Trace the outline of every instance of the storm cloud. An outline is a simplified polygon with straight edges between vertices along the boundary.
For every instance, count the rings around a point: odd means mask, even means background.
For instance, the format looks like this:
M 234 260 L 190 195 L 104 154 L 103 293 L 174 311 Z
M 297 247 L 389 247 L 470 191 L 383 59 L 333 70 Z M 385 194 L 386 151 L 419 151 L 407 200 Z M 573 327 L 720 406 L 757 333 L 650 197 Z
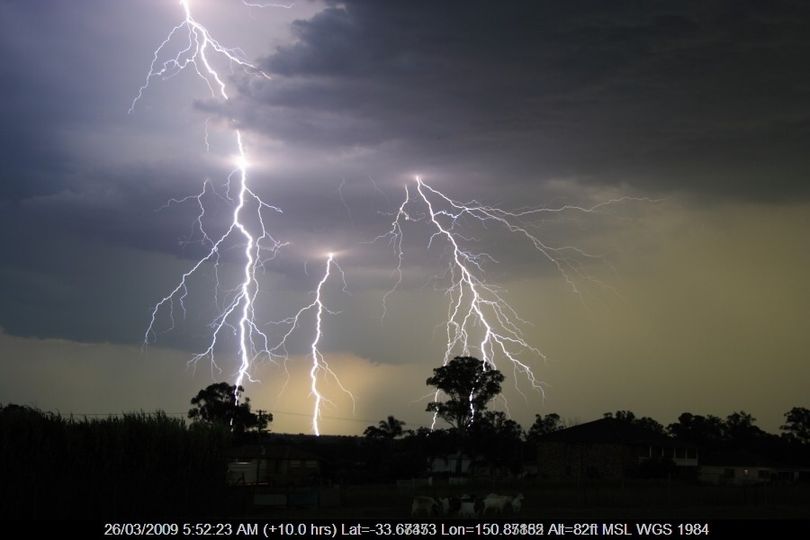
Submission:
M 594 204 L 629 196 L 635 199 L 590 213 L 558 213 L 524 223 L 551 245 L 573 245 L 600 256 L 574 263 L 577 293 L 553 264 L 506 230 L 459 222 L 473 249 L 493 255 L 484 270 L 526 322 L 526 339 L 549 356 L 534 365 L 547 393 L 513 400 L 513 414 L 525 425 L 540 411 L 585 421 L 621 407 L 668 422 L 684 411 L 723 415 L 744 407 L 774 430 L 790 406 L 807 406 L 807 333 L 810 140 L 810 6 L 802 2 L 668 2 L 300 1 L 291 9 L 250 9 L 237 2 L 194 1 L 195 16 L 272 76 L 268 79 L 227 70 L 232 99 L 223 104 L 189 71 L 154 83 L 128 115 L 156 47 L 182 16 L 176 3 L 154 0 L 132 3 L 89 0 L 80 3 L 0 1 L 0 254 L 0 399 L 75 412 L 109 412 L 136 407 L 182 411 L 194 389 L 232 374 L 233 358 L 222 352 L 223 375 L 202 364 L 191 379 L 185 362 L 205 345 L 215 308 L 210 267 L 191 283 L 187 315 L 145 352 L 140 348 L 152 308 L 205 251 L 195 224 L 197 205 L 168 203 L 199 192 L 205 180 L 221 192 L 206 194 L 206 226 L 213 235 L 225 231 L 233 209 L 221 195 L 233 163 L 233 126 L 243 128 L 252 190 L 284 211 L 267 216 L 273 235 L 290 243 L 262 272 L 256 319 L 269 322 L 289 316 L 310 301 L 328 250 L 337 252 L 347 280 L 348 294 L 336 280 L 324 290 L 335 314 L 326 316 L 322 346 L 331 366 L 358 389 L 359 415 L 352 421 L 343 401 L 335 412 L 334 432 L 358 433 L 378 415 L 394 414 L 416 424 L 424 420 L 424 381 L 442 358 L 448 249 L 422 220 L 407 222 L 402 282 L 383 313 L 382 297 L 396 281 L 396 254 L 383 235 L 415 174 L 458 201 L 475 200 L 508 208 Z M 283 430 L 306 431 L 310 403 L 300 379 L 291 382 L 295 397 L 278 398 L 283 368 L 263 362 L 257 369 L 263 382 L 247 387 L 254 403 L 278 413 Z M 239 241 L 224 251 L 220 276 L 230 287 L 239 280 Z M 291 373 L 304 374 L 309 335 L 305 330 L 290 341 Z
M 313 18 L 293 23 L 296 43 L 278 48 L 261 63 L 276 78 L 271 81 L 242 81 L 240 98 L 224 113 L 266 136 L 329 153 L 367 149 L 365 167 L 437 170 L 508 187 L 562 177 L 588 182 L 630 186 L 646 193 L 691 193 L 719 198 L 778 199 L 808 196 L 806 148 L 810 139 L 810 79 L 804 65 L 810 51 L 808 5 L 798 2 L 510 2 L 497 5 L 484 1 L 387 3 L 352 0 L 334 3 Z M 202 110 L 217 110 L 217 105 L 202 103 Z

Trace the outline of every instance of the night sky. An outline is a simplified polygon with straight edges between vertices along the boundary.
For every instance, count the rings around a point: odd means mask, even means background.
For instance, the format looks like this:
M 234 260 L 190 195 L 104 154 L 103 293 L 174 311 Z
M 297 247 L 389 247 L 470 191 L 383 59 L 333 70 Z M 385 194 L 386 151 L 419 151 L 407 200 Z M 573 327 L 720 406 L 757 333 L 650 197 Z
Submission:
M 0 401 L 68 413 L 104 414 L 142 409 L 184 413 L 197 389 L 232 378 L 237 365 L 231 341 L 217 353 L 218 374 L 207 361 L 186 365 L 204 347 L 214 313 L 212 268 L 205 268 L 189 287 L 188 314 L 144 350 L 142 344 L 153 306 L 206 251 L 195 228 L 195 203 L 162 206 L 200 191 L 205 178 L 221 188 L 232 166 L 234 127 L 243 131 L 253 191 L 284 211 L 267 221 L 275 237 L 289 243 L 261 274 L 256 318 L 277 322 L 307 304 L 324 268 L 324 252 L 336 251 L 347 282 L 329 281 L 322 348 L 330 365 L 357 397 L 357 408 L 331 384 L 321 432 L 355 434 L 391 413 L 413 427 L 430 424 L 426 380 L 443 359 L 448 250 L 421 221 L 404 230 L 403 282 L 382 308 L 382 297 L 395 281 L 396 252 L 385 241 L 369 242 L 386 231 L 415 174 L 451 198 L 510 209 L 594 205 L 626 197 L 593 212 L 546 213 L 526 225 L 551 246 L 575 246 L 598 257 L 571 257 L 568 277 L 521 238 L 501 228 L 463 223 L 473 251 L 491 254 L 483 273 L 523 319 L 524 337 L 547 357 L 524 357 L 544 384 L 545 396 L 533 391 L 502 362 L 510 414 L 527 429 L 536 414 L 557 413 L 570 422 L 585 422 L 621 408 L 668 423 L 684 411 L 722 416 L 744 408 L 767 430 L 776 431 L 791 406 L 807 406 L 810 393 L 810 156 L 810 6 L 803 2 L 615 2 L 593 1 L 460 2 L 300 1 L 291 7 L 248 8 L 239 1 L 192 0 L 193 15 L 219 39 L 272 76 L 270 80 L 218 63 L 233 99 L 214 99 L 191 69 L 152 84 L 128 115 L 158 44 L 184 16 L 178 3 L 171 0 L 55 2 L 0 1 L 0 153 Z M 311 326 L 291 340 L 288 370 L 260 359 L 245 390 L 255 406 L 275 413 L 274 432 L 309 432 L 308 348 Z M 241 268 L 237 243 L 222 257 L 221 280 L 234 288 Z M 227 204 L 213 196 L 205 226 L 220 234 L 228 224 Z

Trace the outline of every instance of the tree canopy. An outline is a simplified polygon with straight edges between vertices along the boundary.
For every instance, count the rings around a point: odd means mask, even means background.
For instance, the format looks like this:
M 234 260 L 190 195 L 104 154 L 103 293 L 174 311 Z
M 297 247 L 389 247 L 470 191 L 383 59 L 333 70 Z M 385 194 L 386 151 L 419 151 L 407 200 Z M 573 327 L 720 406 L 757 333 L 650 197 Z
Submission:
M 638 418 L 632 411 L 626 410 L 619 410 L 614 413 L 608 412 L 603 414 L 603 417 L 608 418 L 612 418 L 620 421 L 638 426 L 659 434 L 664 434 L 665 430 L 664 426 L 650 417 L 644 417 Z
M 449 398 L 442 402 L 437 401 L 428 403 L 426 410 L 435 413 L 462 434 L 466 433 L 468 427 L 486 411 L 488 401 L 501 392 L 501 387 L 504 377 L 500 371 L 487 367 L 481 360 L 467 356 L 460 356 L 453 359 L 445 365 L 434 369 L 434 375 L 426 380 L 426 384 L 435 387 Z
M 678 417 L 678 422 L 671 424 L 667 427 L 668 433 L 678 439 L 697 444 L 706 444 L 715 443 L 723 440 L 725 431 L 723 421 L 719 417 L 712 415 L 695 415 L 691 413 L 685 412 Z
M 210 424 L 219 424 L 227 426 L 235 433 L 242 433 L 248 430 L 263 431 L 272 420 L 272 414 L 261 412 L 257 415 L 251 411 L 250 401 L 248 397 L 238 402 L 237 398 L 244 390 L 242 386 L 231 385 L 226 382 L 214 383 L 199 391 L 195 397 L 191 399 L 191 404 L 195 406 L 188 413 L 188 417 L 194 421 Z
M 369 426 L 365 429 L 364 436 L 368 438 L 385 439 L 394 439 L 410 433 L 412 431 L 403 429 L 405 422 L 397 419 L 393 416 L 388 416 L 386 420 L 381 420 L 377 426 Z
M 757 420 L 751 414 L 744 411 L 734 412 L 727 416 L 725 424 L 725 437 L 731 440 L 744 441 L 758 438 L 764 436 L 765 432 L 753 424 Z
M 786 437 L 797 440 L 802 443 L 810 443 L 810 409 L 802 407 L 793 407 L 791 410 L 785 413 L 786 422 L 780 428 L 784 432 Z
M 527 433 L 527 440 L 535 441 L 542 436 L 564 428 L 559 414 L 551 413 L 544 416 L 539 414 L 535 414 L 535 421 L 529 429 Z

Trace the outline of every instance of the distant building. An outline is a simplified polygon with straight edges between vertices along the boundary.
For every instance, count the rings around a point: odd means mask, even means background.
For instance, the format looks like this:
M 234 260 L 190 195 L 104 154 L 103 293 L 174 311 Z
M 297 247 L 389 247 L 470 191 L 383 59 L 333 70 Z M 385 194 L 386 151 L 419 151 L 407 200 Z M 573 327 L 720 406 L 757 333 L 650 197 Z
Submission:
M 810 467 L 802 467 L 789 464 L 741 449 L 732 449 L 723 451 L 714 452 L 706 456 L 705 462 L 699 467 L 698 478 L 701 482 L 722 485 L 742 485 L 791 483 L 810 478 Z
M 446 474 L 451 476 L 457 474 L 467 474 L 470 470 L 470 468 L 473 463 L 473 458 L 463 453 L 458 452 L 441 456 L 436 456 L 429 459 L 428 470 L 429 475 Z
M 272 444 L 274 445 L 252 445 L 237 447 L 230 451 L 230 460 L 228 464 L 228 482 L 233 485 L 301 485 L 314 483 L 320 474 L 321 464 L 319 457 L 311 452 L 293 446 Z
M 633 477 L 658 475 L 668 470 L 680 473 L 694 474 L 698 463 L 698 449 L 694 446 L 678 442 L 667 436 L 632 423 L 612 418 L 604 418 L 551 433 L 539 438 L 537 443 L 538 477 L 543 479 L 564 480 L 597 479 L 618 479 Z

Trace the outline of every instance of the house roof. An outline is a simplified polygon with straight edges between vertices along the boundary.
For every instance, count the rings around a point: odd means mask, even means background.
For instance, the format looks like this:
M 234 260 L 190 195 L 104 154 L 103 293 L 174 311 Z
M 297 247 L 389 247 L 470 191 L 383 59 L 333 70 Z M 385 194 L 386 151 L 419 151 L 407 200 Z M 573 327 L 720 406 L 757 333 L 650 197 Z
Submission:
M 651 444 L 662 446 L 668 446 L 681 445 L 669 437 L 633 423 L 612 418 L 603 418 L 550 433 L 539 438 L 537 442 L 597 443 Z
M 288 445 L 280 445 L 276 444 L 266 445 L 244 445 L 230 449 L 227 453 L 229 457 L 237 459 L 249 459 L 253 458 L 274 459 L 316 460 L 321 459 L 315 454 L 303 449 Z

